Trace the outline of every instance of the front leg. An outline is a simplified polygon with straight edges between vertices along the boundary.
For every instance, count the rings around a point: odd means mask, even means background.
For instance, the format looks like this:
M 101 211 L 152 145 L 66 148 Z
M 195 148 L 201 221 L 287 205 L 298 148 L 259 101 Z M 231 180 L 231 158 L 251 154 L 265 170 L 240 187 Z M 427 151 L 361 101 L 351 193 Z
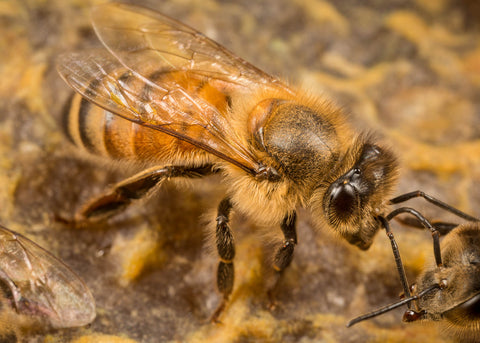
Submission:
M 281 229 L 284 236 L 284 241 L 281 247 L 277 251 L 275 255 L 273 263 L 273 267 L 275 271 L 275 279 L 272 287 L 268 291 L 269 299 L 270 297 L 271 307 L 274 308 L 275 304 L 273 293 L 283 272 L 290 264 L 293 258 L 294 248 L 297 243 L 296 220 L 296 211 L 291 214 L 287 214 L 284 218 L 281 225 Z
M 136 200 L 145 196 L 166 179 L 174 177 L 184 177 L 193 178 L 208 175 L 214 172 L 211 165 L 204 165 L 206 166 L 194 167 L 178 166 L 152 167 L 116 184 L 108 191 L 94 198 L 85 204 L 75 216 L 74 223 L 80 223 L 86 221 L 95 221 L 113 216 Z

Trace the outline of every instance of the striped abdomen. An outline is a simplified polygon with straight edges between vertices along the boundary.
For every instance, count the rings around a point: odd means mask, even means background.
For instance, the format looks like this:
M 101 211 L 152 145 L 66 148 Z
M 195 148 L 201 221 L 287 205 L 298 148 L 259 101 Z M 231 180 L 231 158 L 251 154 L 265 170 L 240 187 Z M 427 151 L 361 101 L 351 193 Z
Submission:
M 64 112 L 64 129 L 72 142 L 92 153 L 113 158 L 162 163 L 175 163 L 179 161 L 190 163 L 210 161 L 212 156 L 193 144 L 157 130 L 135 123 L 105 110 L 82 98 L 79 94 L 75 94 L 72 98 L 69 109 Z M 158 73 L 150 78 L 161 84 L 180 86 L 184 89 L 215 106 L 221 113 L 225 113 L 230 103 L 230 96 L 210 85 L 208 81 L 188 78 L 182 73 Z M 186 138 L 190 138 L 194 141 L 208 139 L 208 131 L 204 129 L 202 125 L 192 125 L 188 118 L 173 115 L 167 112 L 163 115 L 159 111 L 158 118 L 174 124 Z M 163 94 L 152 90 L 149 86 L 131 77 L 130 72 L 126 72 L 117 79 L 124 84 L 128 84 L 129 89 L 135 89 L 140 98 L 159 101 Z M 191 113 L 199 109 L 187 104 L 178 113 Z M 94 93 L 100 82 L 94 80 L 88 88 Z M 203 118 L 207 122 L 217 120 L 214 118 Z
M 65 111 L 63 120 L 65 132 L 70 140 L 76 145 L 96 155 L 107 156 L 116 160 L 131 160 L 135 161 L 169 163 L 187 158 L 188 160 L 195 159 L 196 156 L 205 158 L 207 154 L 196 146 L 159 131 L 134 123 L 109 112 L 93 104 L 78 94 L 73 95 L 69 109 Z

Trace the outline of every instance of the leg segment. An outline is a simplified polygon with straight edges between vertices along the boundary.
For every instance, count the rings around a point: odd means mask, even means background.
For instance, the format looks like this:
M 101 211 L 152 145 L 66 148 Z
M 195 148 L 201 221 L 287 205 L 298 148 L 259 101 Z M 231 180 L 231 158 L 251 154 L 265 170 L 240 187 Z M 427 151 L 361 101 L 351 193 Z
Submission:
M 204 176 L 213 173 L 211 164 L 199 167 L 170 166 L 162 167 L 154 167 L 143 171 L 133 176 L 114 185 L 110 190 L 86 203 L 75 217 L 75 221 L 79 222 L 87 220 L 96 220 L 109 217 L 117 213 L 132 203 L 132 201 L 142 198 L 167 178 L 178 177 L 185 177 L 192 178 Z
M 219 305 L 211 317 L 211 322 L 218 322 L 218 317 L 223 311 L 230 295 L 233 289 L 234 279 L 234 268 L 233 261 L 235 254 L 234 238 L 231 230 L 228 224 L 232 205 L 230 198 L 227 197 L 220 202 L 217 213 L 216 238 L 216 245 L 220 260 L 218 265 L 217 274 L 217 288 L 222 295 L 222 299 Z
M 284 237 L 284 241 L 283 245 L 279 248 L 275 256 L 273 265 L 274 269 L 278 272 L 282 272 L 285 268 L 289 266 L 293 258 L 294 247 L 297 243 L 296 222 L 296 214 L 294 211 L 292 215 L 286 215 L 283 220 L 281 227 Z
M 270 307 L 274 309 L 275 305 L 274 292 L 276 288 L 281 276 L 283 272 L 290 264 L 293 258 L 294 248 L 297 243 L 296 222 L 296 211 L 291 214 L 286 214 L 282 222 L 281 227 L 284 237 L 284 241 L 282 246 L 278 249 L 275 255 L 273 263 L 273 267 L 275 271 L 275 274 L 272 286 L 269 289 L 267 293 L 269 297 L 270 301 Z

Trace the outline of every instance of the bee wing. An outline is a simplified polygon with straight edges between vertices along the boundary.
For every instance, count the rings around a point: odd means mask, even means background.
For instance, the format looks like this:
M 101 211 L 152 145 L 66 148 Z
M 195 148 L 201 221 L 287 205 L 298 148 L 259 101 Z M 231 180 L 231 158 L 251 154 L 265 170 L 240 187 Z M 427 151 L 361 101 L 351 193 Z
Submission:
M 6 283 L 6 286 L 13 285 L 14 289 L 11 289 L 17 311 L 23 315 L 31 316 L 55 328 L 76 327 L 86 325 L 92 322 L 96 316 L 94 299 L 86 285 L 71 269 L 44 249 L 24 236 L 0 226 L 0 269 L 2 273 L 2 282 Z
M 145 64 L 152 64 L 158 69 L 165 71 L 177 71 L 181 70 L 230 83 L 234 87 L 243 87 L 247 89 L 256 84 L 261 84 L 265 87 L 285 87 L 279 80 L 267 74 L 229 51 L 219 44 L 192 28 L 165 15 L 145 8 L 119 3 L 108 3 L 92 8 L 92 21 L 96 34 L 108 50 L 124 65 L 131 69 L 142 73 Z M 144 78 L 149 76 L 143 74 Z
M 97 34 L 111 54 L 101 53 L 84 53 L 62 56 L 59 62 L 59 72 L 70 85 L 88 99 L 111 112 L 137 123 L 166 133 L 195 145 L 256 175 L 260 164 L 233 130 L 226 105 L 232 97 L 253 92 L 256 87 L 285 87 L 277 80 L 239 58 L 193 29 L 161 14 L 137 7 L 123 4 L 107 4 L 95 7 L 92 13 L 93 23 Z M 202 93 L 198 90 L 207 84 L 211 91 Z

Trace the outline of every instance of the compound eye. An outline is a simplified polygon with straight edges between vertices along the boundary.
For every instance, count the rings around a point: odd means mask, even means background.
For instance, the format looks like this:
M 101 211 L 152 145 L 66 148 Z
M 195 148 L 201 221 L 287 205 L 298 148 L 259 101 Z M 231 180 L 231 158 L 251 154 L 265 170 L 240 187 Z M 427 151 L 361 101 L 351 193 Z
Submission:
M 330 200 L 330 210 L 334 212 L 337 218 L 345 222 L 355 211 L 356 207 L 356 202 L 357 195 L 355 189 L 350 184 L 346 183 L 340 186 L 332 192 Z
M 467 318 L 472 321 L 476 321 L 480 319 L 480 294 L 477 294 L 468 300 L 459 305 L 444 313 L 444 317 L 448 320 L 453 323 L 457 323 L 463 321 Z

